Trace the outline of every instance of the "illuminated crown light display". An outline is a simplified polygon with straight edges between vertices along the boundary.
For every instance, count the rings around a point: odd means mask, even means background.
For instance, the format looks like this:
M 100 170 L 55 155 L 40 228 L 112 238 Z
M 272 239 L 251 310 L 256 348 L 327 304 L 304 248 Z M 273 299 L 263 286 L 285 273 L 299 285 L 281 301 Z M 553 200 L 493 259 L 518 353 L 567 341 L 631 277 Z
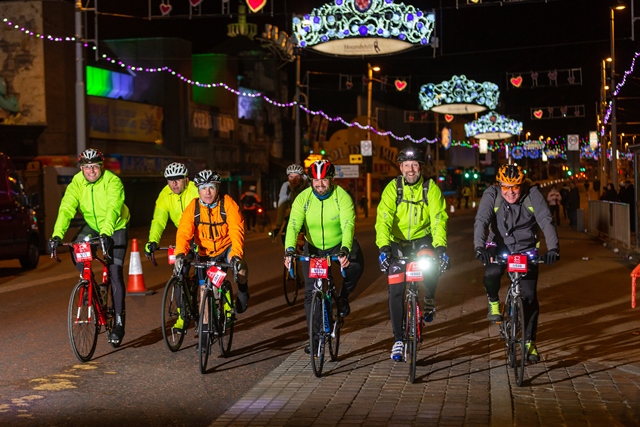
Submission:
M 467 137 L 474 137 L 480 139 L 486 139 L 490 140 L 505 139 L 521 133 L 523 127 L 522 123 L 508 118 L 493 111 L 476 120 L 465 124 L 464 126 Z
M 498 105 L 499 89 L 497 85 L 490 82 L 478 83 L 473 80 L 469 79 L 464 75 L 459 76 L 454 76 L 448 81 L 444 81 L 439 84 L 430 83 L 422 86 L 419 95 L 420 102 L 423 109 L 445 114 L 468 114 L 482 112 L 488 109 L 493 110 Z
M 299 46 L 303 48 L 315 46 L 337 40 L 355 37 L 370 37 L 396 40 L 406 44 L 401 50 L 411 47 L 415 44 L 428 45 L 435 26 L 435 14 L 421 11 L 412 6 L 407 6 L 403 4 L 394 4 L 392 0 L 336 0 L 326 4 L 301 17 L 293 17 L 293 30 L 298 40 Z
M 125 68 L 140 72 L 166 72 L 177 77 L 184 82 L 202 87 L 211 88 L 221 87 L 239 96 L 262 97 L 268 102 L 280 107 L 291 107 L 296 106 L 297 102 L 281 103 L 272 100 L 260 93 L 245 93 L 236 90 L 224 83 L 204 84 L 188 79 L 168 67 L 149 68 L 135 67 L 102 55 L 102 59 Z M 75 37 L 59 37 L 36 33 L 17 24 L 6 18 L 1 19 L 11 29 L 19 30 L 27 35 L 49 41 L 76 42 Z M 566 139 L 562 137 L 550 139 L 545 142 L 546 147 L 545 152 L 549 158 L 566 158 Z M 365 131 L 368 127 L 357 122 L 351 124 L 341 117 L 332 118 L 321 111 L 313 111 L 301 105 L 297 106 L 309 114 L 315 115 L 319 114 L 331 121 L 338 122 L 350 127 L 356 126 Z M 425 138 L 415 139 L 409 135 L 397 136 L 390 131 L 381 132 L 371 127 L 372 132 L 382 136 L 389 136 L 398 140 L 407 140 L 417 143 L 434 143 L 438 140 Z M 475 141 L 460 141 L 452 140 L 451 146 L 471 148 L 477 148 L 479 144 Z M 504 143 L 500 141 L 489 141 L 488 150 L 493 151 L 502 150 L 506 148 Z M 597 159 L 600 152 L 599 148 L 590 153 L 583 148 L 580 157 Z M 640 56 L 640 52 L 636 52 L 631 69 L 625 73 L 625 77 L 621 83 L 617 85 L 618 92 L 626 81 L 626 77 L 632 73 L 636 58 Z M 524 154 L 527 155 L 531 146 L 526 145 L 529 141 L 515 143 L 524 146 Z M 620 152 L 619 158 L 633 159 L 633 153 L 624 153 Z M 589 141 L 581 138 L 580 145 L 584 147 L 589 145 Z M 607 150 L 607 158 L 611 158 L 611 150 Z M 85 43 L 84 47 L 88 49 L 89 45 Z M 98 49 L 92 45 L 93 50 Z

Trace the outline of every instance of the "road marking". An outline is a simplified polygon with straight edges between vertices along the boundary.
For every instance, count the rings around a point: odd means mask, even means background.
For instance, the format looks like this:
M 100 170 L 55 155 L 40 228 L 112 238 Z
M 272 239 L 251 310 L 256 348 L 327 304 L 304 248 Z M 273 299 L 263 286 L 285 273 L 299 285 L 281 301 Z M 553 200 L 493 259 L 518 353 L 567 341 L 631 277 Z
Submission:
M 54 278 L 50 277 L 23 282 L 21 281 L 22 277 L 17 278 L 4 284 L 0 285 L 0 294 L 3 293 L 27 288 L 51 283 L 53 281 L 64 280 L 72 278 L 79 278 L 79 272 L 69 273 L 55 276 Z

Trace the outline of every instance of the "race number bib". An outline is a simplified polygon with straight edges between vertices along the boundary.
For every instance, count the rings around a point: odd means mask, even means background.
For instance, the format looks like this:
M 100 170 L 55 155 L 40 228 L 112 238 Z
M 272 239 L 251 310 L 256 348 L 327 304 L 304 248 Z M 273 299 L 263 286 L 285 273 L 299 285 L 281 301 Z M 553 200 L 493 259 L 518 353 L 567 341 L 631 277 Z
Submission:
M 311 258 L 309 266 L 309 278 L 319 278 L 323 279 L 328 277 L 328 263 L 326 258 Z
M 208 269 L 206 273 L 211 282 L 216 288 L 220 288 L 220 287 L 226 276 L 226 272 L 222 271 L 220 268 L 215 265 L 213 265 Z
M 406 271 L 406 280 L 407 282 L 411 282 L 422 281 L 423 279 L 423 274 L 422 270 L 418 267 L 418 263 L 416 262 L 411 262 L 407 264 Z
M 528 263 L 527 256 L 524 254 L 512 254 L 508 256 L 507 263 L 507 268 L 508 272 L 527 273 L 527 269 Z
M 169 246 L 168 251 L 168 262 L 170 265 L 174 265 L 175 263 L 176 258 L 175 253 L 175 247 L 171 246 Z
M 80 262 L 91 261 L 93 258 L 93 256 L 90 243 L 79 243 L 74 245 L 74 253 L 76 261 Z

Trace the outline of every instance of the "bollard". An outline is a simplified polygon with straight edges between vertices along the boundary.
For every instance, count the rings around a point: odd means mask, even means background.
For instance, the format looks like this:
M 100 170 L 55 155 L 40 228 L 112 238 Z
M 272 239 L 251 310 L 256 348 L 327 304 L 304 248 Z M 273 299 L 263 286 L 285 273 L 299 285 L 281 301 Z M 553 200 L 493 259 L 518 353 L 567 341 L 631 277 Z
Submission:
M 630 276 L 632 277 L 631 290 L 631 307 L 634 308 L 636 307 L 636 281 L 637 277 L 640 277 L 640 264 L 638 264 L 631 273 Z

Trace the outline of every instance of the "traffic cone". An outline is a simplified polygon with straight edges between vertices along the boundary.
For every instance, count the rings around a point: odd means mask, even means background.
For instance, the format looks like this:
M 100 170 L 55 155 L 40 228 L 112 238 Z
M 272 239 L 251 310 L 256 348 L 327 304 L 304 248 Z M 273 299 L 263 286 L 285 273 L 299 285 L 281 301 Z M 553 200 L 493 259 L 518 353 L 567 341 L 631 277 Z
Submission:
M 151 295 L 155 293 L 155 291 L 146 289 L 142 272 L 141 261 L 138 245 L 138 241 L 135 238 L 131 240 L 131 247 L 129 267 L 129 277 L 127 291 L 127 295 Z

